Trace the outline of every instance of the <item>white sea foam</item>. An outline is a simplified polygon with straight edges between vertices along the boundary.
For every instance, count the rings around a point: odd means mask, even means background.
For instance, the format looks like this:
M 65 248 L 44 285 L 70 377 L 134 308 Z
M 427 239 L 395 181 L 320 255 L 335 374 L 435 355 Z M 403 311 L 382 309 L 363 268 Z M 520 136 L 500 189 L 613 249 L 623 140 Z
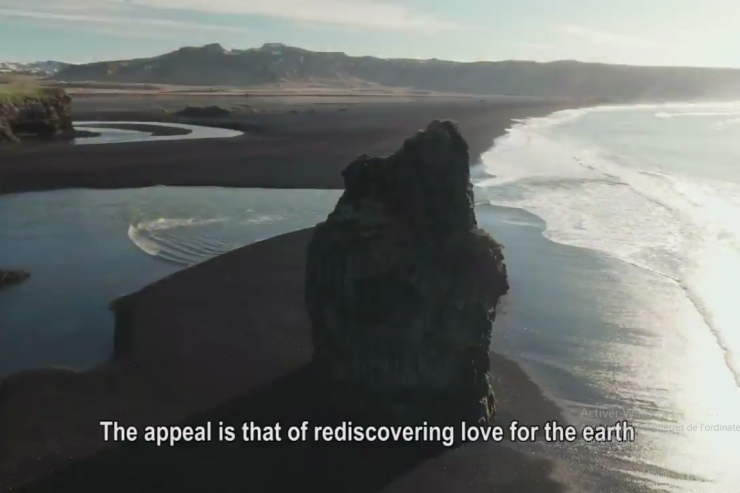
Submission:
M 249 218 L 242 221 L 241 224 L 261 224 L 273 222 L 282 220 L 287 219 L 283 216 L 277 215 L 256 215 L 253 217 Z
M 163 230 L 181 227 L 194 227 L 223 222 L 226 221 L 226 218 L 201 219 L 193 218 L 181 219 L 175 218 L 159 218 L 155 220 L 145 221 L 140 222 L 136 225 L 136 229 L 150 231 Z
M 136 225 L 132 224 L 128 228 L 128 237 L 136 246 L 149 255 L 156 256 L 160 253 L 161 249 L 160 245 L 156 242 L 146 237 Z
M 148 220 L 136 221 L 128 226 L 128 237 L 136 246 L 149 255 L 154 256 L 180 264 L 192 265 L 229 251 L 241 245 L 239 242 L 235 243 L 219 239 L 222 233 L 205 234 L 204 229 L 210 226 L 227 225 L 231 228 L 253 228 L 285 220 L 285 216 L 273 214 L 261 214 L 251 210 L 247 210 L 241 216 L 216 218 L 160 218 Z
M 727 116 L 740 115 L 740 110 L 728 108 L 723 111 L 686 111 L 682 112 L 678 111 L 674 112 L 665 112 L 665 111 L 656 113 L 655 116 L 659 118 L 667 118 L 690 117 L 708 117 Z
M 152 256 L 165 256 L 174 249 L 178 249 L 176 242 L 176 237 L 160 234 L 176 228 L 192 228 L 227 222 L 227 218 L 212 218 L 208 219 L 188 218 L 157 218 L 159 219 L 140 221 L 129 225 L 128 236 L 133 243 L 143 251 Z M 199 250 L 198 246 L 191 248 L 190 258 L 182 259 L 184 263 L 193 263 L 200 253 L 204 255 L 211 252 L 201 246 Z M 178 260 L 174 258 L 170 260 Z
M 645 116 L 675 115 L 723 118 L 730 114 L 740 114 L 740 107 L 736 102 L 704 105 L 647 105 L 630 108 L 611 107 L 568 111 L 518 124 L 483 157 L 484 166 L 493 177 L 477 181 L 477 199 L 487 198 L 492 204 L 523 208 L 543 218 L 547 222 L 546 236 L 556 242 L 599 250 L 632 264 L 660 274 L 681 284 L 713 330 L 719 344 L 725 351 L 727 363 L 740 385 L 740 331 L 736 325 L 733 302 L 727 297 L 740 290 L 740 184 L 667 171 L 670 166 L 658 169 L 646 165 L 640 153 L 618 152 L 590 142 L 588 138 L 569 138 L 578 133 L 579 127 L 571 124 L 588 115 L 609 112 L 642 111 Z M 669 156 L 652 156 L 657 160 L 673 158 Z M 696 163 L 700 168 L 712 163 Z

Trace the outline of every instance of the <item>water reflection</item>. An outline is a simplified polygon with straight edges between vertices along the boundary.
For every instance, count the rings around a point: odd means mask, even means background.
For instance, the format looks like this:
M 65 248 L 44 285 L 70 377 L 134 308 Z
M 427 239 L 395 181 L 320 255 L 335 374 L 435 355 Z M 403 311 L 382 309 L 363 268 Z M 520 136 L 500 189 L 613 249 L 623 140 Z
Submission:
M 99 133 L 99 136 L 93 137 L 78 138 L 74 140 L 74 145 L 89 145 L 119 143 L 155 141 L 167 141 L 201 139 L 231 138 L 243 135 L 243 132 L 221 128 L 175 123 L 123 121 L 82 121 L 75 123 L 75 130 Z M 108 125 L 138 125 L 148 127 L 167 127 L 185 130 L 190 132 L 178 135 L 154 135 L 150 132 L 118 128 L 109 128 Z M 99 125 L 106 125 L 105 128 Z

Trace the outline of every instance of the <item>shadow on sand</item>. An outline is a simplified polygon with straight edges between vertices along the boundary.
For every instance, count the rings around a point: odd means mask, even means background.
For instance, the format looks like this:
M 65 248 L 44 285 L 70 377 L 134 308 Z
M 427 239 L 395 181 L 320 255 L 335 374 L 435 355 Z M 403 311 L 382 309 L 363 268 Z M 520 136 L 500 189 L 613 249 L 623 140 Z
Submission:
M 311 365 L 296 371 L 255 392 L 241 397 L 224 406 L 189 420 L 183 426 L 200 426 L 209 421 L 214 424 L 213 442 L 181 442 L 173 447 L 166 445 L 159 448 L 154 444 L 144 442 L 123 444 L 119 449 L 105 451 L 90 459 L 72 465 L 29 486 L 25 491 L 115 492 L 151 491 L 292 491 L 301 486 L 317 491 L 366 492 L 376 491 L 421 461 L 444 451 L 439 445 L 422 448 L 419 444 L 399 444 L 295 443 L 287 441 L 287 427 L 308 420 L 313 424 L 339 423 L 344 420 L 326 406 L 316 385 Z M 243 442 L 239 426 L 246 421 L 266 426 L 281 422 L 283 442 Z M 216 426 L 220 422 L 237 428 L 237 439 L 232 443 L 216 441 Z
M 326 493 L 407 493 L 560 492 L 562 487 L 551 479 L 554 463 L 517 453 L 505 444 L 492 442 L 468 443 L 448 448 L 439 443 L 289 442 L 287 428 L 309 420 L 310 425 L 338 425 L 347 420 L 357 425 L 390 425 L 389 421 L 374 413 L 389 406 L 356 406 L 350 413 L 344 394 L 327 385 L 310 362 L 310 324 L 303 307 L 306 247 L 313 230 L 309 228 L 244 247 L 164 279 L 139 296 L 137 330 L 156 338 L 155 342 L 141 335 L 140 344 L 150 344 L 138 362 L 160 372 L 181 361 L 164 358 L 174 336 L 196 351 L 183 360 L 188 364 L 161 380 L 183 392 L 197 392 L 185 385 L 192 378 L 234 378 L 234 385 L 244 385 L 245 390 L 232 401 L 186 420 L 180 426 L 201 426 L 211 421 L 214 430 L 211 442 L 180 442 L 173 447 L 160 447 L 145 441 L 126 443 L 76 462 L 12 491 L 78 493 L 149 492 L 248 493 L 310 491 Z M 497 397 L 497 423 L 506 427 L 514 418 L 524 425 L 539 425 L 558 416 L 556 408 L 543 399 L 539 390 L 514 363 L 491 352 L 492 385 Z M 282 425 L 281 442 L 243 442 L 240 432 L 232 443 L 216 441 L 219 421 L 240 431 L 242 423 L 251 421 L 263 426 Z M 171 312 L 190 306 L 186 322 L 163 328 L 151 313 Z M 85 394 L 68 395 L 70 409 L 95 415 L 97 407 L 85 410 Z M 224 345 L 243 344 L 222 369 L 212 357 L 226 357 Z M 265 384 L 255 387 L 232 372 L 268 376 Z M 218 338 L 198 339 L 204 325 L 221 327 Z M 248 344 L 240 337 L 245 327 L 249 329 Z
M 426 491 L 487 491 L 514 492 L 539 490 L 557 493 L 561 489 L 549 480 L 550 465 L 543 461 L 531 461 L 499 444 L 470 444 L 449 449 L 438 443 L 365 443 L 287 442 L 287 428 L 307 420 L 312 424 L 337 425 L 348 419 L 347 415 L 326 403 L 323 390 L 310 364 L 262 388 L 240 397 L 225 405 L 184 422 L 181 426 L 201 426 L 207 422 L 213 423 L 213 442 L 181 442 L 172 447 L 143 442 L 126 443 L 49 475 L 21 489 L 25 492 L 146 492 L 183 491 L 204 492 L 275 492 L 302 491 L 369 493 L 383 489 L 424 463 L 452 454 L 457 455 L 451 462 L 465 462 L 464 470 L 446 470 L 447 481 L 440 482 L 433 472 L 422 471 L 406 485 L 391 486 L 388 491 L 415 491 L 423 485 Z M 282 423 L 281 442 L 243 442 L 239 428 L 244 421 L 266 426 Z M 235 442 L 217 442 L 216 429 L 219 422 L 238 428 Z M 358 417 L 357 424 L 367 424 L 369 420 Z M 449 468 L 433 464 L 433 470 Z

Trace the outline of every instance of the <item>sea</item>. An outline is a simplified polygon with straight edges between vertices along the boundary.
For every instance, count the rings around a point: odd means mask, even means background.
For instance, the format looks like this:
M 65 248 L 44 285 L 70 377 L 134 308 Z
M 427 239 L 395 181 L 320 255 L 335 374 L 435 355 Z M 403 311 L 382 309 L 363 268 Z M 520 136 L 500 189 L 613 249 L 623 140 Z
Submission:
M 560 406 L 568 423 L 578 428 L 627 421 L 636 431 L 635 442 L 520 444 L 521 449 L 557 460 L 593 491 L 737 492 L 740 484 L 740 231 L 740 103 L 679 103 L 578 109 L 517 122 L 472 169 L 479 225 L 503 242 L 512 288 L 500 307 L 490 349 L 517 361 L 548 397 Z M 31 280 L 0 295 L 0 375 L 43 366 L 91 367 L 110 357 L 113 323 L 108 302 L 160 278 L 243 245 L 316 224 L 329 214 L 341 191 L 154 187 L 128 190 L 69 190 L 0 196 L 0 261 L 4 268 L 24 268 L 32 273 Z
M 483 158 L 483 165 L 475 170 L 479 219 L 501 235 L 509 256 L 527 275 L 511 288 L 512 317 L 494 332 L 493 347 L 518 361 L 561 407 L 574 425 L 583 427 L 627 421 L 637 429 L 635 443 L 581 445 L 582 461 L 567 460 L 597 484 L 603 472 L 623 471 L 632 480 L 637 492 L 641 486 L 664 491 L 733 492 L 740 488 L 740 269 L 740 103 L 707 103 L 606 107 L 566 111 L 517 123 Z M 495 223 L 506 222 L 532 228 L 553 244 L 578 248 L 546 254 L 532 241 L 520 241 Z M 560 290 L 538 293 L 547 280 L 534 269 L 559 278 Z M 556 453 L 569 454 L 575 447 L 553 445 Z M 514 248 L 530 250 L 523 257 Z

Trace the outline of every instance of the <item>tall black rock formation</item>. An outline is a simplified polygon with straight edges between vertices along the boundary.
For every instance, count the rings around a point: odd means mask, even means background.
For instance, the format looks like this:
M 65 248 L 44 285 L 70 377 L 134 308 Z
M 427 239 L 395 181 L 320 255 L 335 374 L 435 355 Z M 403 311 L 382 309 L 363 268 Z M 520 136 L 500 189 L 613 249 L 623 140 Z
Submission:
M 344 404 L 395 422 L 466 422 L 489 423 L 495 414 L 494 398 L 489 382 L 489 348 L 492 324 L 499 298 L 509 291 L 501 244 L 477 227 L 469 165 L 468 147 L 454 122 L 436 121 L 405 142 L 402 149 L 387 158 L 360 157 L 343 171 L 346 190 L 325 222 L 318 224 L 308 250 L 306 281 L 306 304 L 312 323 L 315 366 L 339 392 Z

